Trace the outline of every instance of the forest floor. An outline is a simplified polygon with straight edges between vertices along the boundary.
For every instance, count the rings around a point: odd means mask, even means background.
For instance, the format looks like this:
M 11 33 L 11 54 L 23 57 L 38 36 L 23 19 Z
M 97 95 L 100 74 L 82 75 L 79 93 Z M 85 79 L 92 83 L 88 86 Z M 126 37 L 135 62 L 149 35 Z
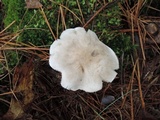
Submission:
M 0 74 L 0 119 L 5 120 L 10 120 L 14 119 L 21 120 L 135 120 L 160 120 L 160 47 L 159 49 L 160 41 L 160 17 L 149 17 L 149 16 L 138 19 L 138 15 L 134 13 L 134 20 L 132 17 L 127 21 L 130 26 L 127 30 L 122 29 L 121 31 L 125 32 L 126 31 L 130 33 L 133 43 L 136 42 L 139 46 L 130 56 L 131 60 L 128 65 L 123 55 L 119 58 L 120 64 L 120 68 L 117 76 L 111 84 L 103 83 L 103 89 L 94 93 L 87 93 L 81 90 L 75 91 L 66 90 L 60 85 L 61 73 L 51 69 L 48 63 L 49 54 L 48 52 L 49 48 L 44 47 L 44 48 L 36 46 L 27 46 L 19 44 L 9 41 L 16 37 L 19 33 L 9 33 L 5 31 L 5 28 L 0 31 L 0 60 L 7 61 L 4 54 L 4 51 L 9 50 L 16 49 L 22 52 L 29 54 L 25 63 L 16 66 L 11 70 L 4 73 Z M 105 98 L 111 102 L 105 104 L 101 101 Z M 113 96 L 115 99 L 111 101 L 109 96 Z M 123 12 L 127 16 L 129 16 L 127 12 Z M 7 44 L 7 47 L 2 47 Z

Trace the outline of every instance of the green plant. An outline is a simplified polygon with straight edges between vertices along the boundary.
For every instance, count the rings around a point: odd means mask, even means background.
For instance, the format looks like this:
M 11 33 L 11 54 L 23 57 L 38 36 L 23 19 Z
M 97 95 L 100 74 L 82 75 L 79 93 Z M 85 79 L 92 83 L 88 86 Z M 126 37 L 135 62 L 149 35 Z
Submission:
M 65 1 L 65 0 L 50 1 L 42 0 L 40 1 L 43 5 L 44 12 L 43 14 L 41 10 L 42 9 L 27 9 L 26 10 L 24 1 L 14 0 L 16 1 L 5 0 L 4 3 L 6 12 L 6 16 L 4 20 L 4 22 L 5 26 L 9 25 L 12 21 L 16 20 L 15 24 L 9 28 L 10 31 L 15 32 L 21 32 L 21 34 L 17 37 L 16 41 L 18 42 L 29 43 L 37 46 L 50 45 L 53 41 L 53 37 L 49 29 L 43 16 L 45 12 L 45 14 L 50 25 L 56 37 L 58 38 L 61 32 L 66 28 L 74 27 L 79 26 L 83 26 L 104 4 L 105 3 L 94 0 L 91 0 L 87 1 L 83 0 L 80 2 L 79 0 L 75 1 L 69 0 Z M 113 3 L 115 4 L 113 5 L 108 8 L 108 7 L 102 11 L 88 24 L 88 28 L 96 32 L 100 40 L 107 44 L 108 45 L 119 55 L 123 52 L 129 51 L 133 48 L 130 42 L 130 38 L 125 34 L 121 33 L 119 33 L 115 30 L 111 29 L 120 27 L 121 23 L 121 12 L 119 7 L 117 3 Z M 10 59 L 15 59 L 13 55 Z
M 24 1 L 15 0 L 9 1 L 11 0 L 3 0 L 2 3 L 3 1 L 5 12 L 5 17 L 4 22 L 5 26 L 7 26 L 14 21 L 16 21 L 16 25 L 15 23 L 11 28 L 8 29 L 13 32 L 14 32 L 19 28 L 17 28 L 19 23 L 21 22 L 21 19 L 24 13 L 24 9 L 22 9 L 24 6 Z

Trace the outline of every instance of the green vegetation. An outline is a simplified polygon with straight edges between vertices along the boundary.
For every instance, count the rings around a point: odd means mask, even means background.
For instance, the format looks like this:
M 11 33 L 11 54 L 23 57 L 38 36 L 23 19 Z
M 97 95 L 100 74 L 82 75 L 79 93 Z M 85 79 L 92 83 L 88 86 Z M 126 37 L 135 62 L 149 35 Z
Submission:
M 88 1 L 84 0 L 80 1 L 60 0 L 55 1 L 41 0 L 40 1 L 43 6 L 44 14 L 42 11 L 41 9 L 27 9 L 24 1 L 14 0 L 15 1 L 9 0 L 3 0 L 5 11 L 5 18 L 3 21 L 6 28 L 12 21 L 16 21 L 7 31 L 15 33 L 20 32 L 20 35 L 16 38 L 16 42 L 21 42 L 27 44 L 31 44 L 35 46 L 48 46 L 52 43 L 55 38 L 52 35 L 44 18 L 44 15 L 45 14 L 52 30 L 57 39 L 62 31 L 67 28 L 75 27 L 84 25 L 94 16 L 93 20 L 92 20 L 87 24 L 86 29 L 90 29 L 96 32 L 100 40 L 112 48 L 120 58 L 123 52 L 125 55 L 129 55 L 133 50 L 136 46 L 132 44 L 129 35 L 118 31 L 122 28 L 121 11 L 118 5 L 118 2 L 114 2 L 110 5 L 109 5 L 95 16 L 94 15 L 106 4 L 95 0 L 90 0 Z M 5 51 L 6 57 L 9 58 L 8 63 L 9 68 L 13 68 L 23 56 L 20 52 L 14 51 Z
M 3 3 L 5 7 L 5 16 L 4 23 L 6 28 L 12 21 L 16 21 L 9 29 L 10 32 L 20 32 L 21 34 L 17 37 L 16 42 L 22 42 L 26 44 L 30 44 L 38 46 L 50 45 L 53 41 L 54 38 L 51 33 L 49 29 L 43 16 L 45 14 L 39 9 L 27 9 L 24 1 L 14 0 L 15 1 L 9 0 L 4 0 Z M 85 0 L 80 1 L 60 0 L 50 2 L 46 0 L 40 0 L 41 4 L 43 5 L 43 9 L 53 32 L 58 39 L 60 34 L 64 29 L 72 27 L 82 26 L 89 21 L 98 10 L 105 4 L 98 1 L 94 0 L 85 1 Z M 134 47 L 130 41 L 130 37 L 127 35 L 119 32 L 117 28 L 121 28 L 121 12 L 117 3 L 114 3 L 108 7 L 104 9 L 96 16 L 94 18 L 85 28 L 90 29 L 96 32 L 100 40 L 111 47 L 117 54 L 119 56 L 124 52 L 130 52 Z M 9 61 L 14 61 L 9 63 L 12 67 L 16 64 L 19 59 L 17 56 L 22 56 L 17 54 L 15 59 L 15 56 L 16 52 L 14 53 L 7 54 L 10 59 L 14 59 Z
M 25 4 L 24 1 L 14 0 L 15 1 L 7 0 L 3 1 L 6 11 L 6 16 L 4 20 L 5 27 L 6 26 L 7 26 L 12 22 L 15 20 L 16 22 L 10 29 L 11 31 L 16 32 L 20 30 L 22 31 L 20 37 L 16 40 L 27 43 L 29 42 L 35 45 L 50 45 L 53 40 L 52 36 L 44 19 L 40 10 L 36 9 L 29 9 L 25 8 Z M 59 0 L 55 2 L 54 1 L 50 2 L 45 0 L 40 0 L 43 5 L 44 11 L 51 26 L 54 33 L 59 33 L 55 35 L 58 37 L 61 32 L 66 28 L 74 27 L 79 26 L 83 26 L 97 11 L 99 9 L 102 7 L 103 3 L 100 3 L 95 0 L 91 0 L 87 1 L 83 0 L 81 2 L 73 1 L 69 1 Z M 99 14 L 95 18 L 88 26 L 88 28 L 94 30 L 92 31 L 96 31 L 101 38 L 101 40 L 108 44 L 108 43 L 111 39 L 114 40 L 115 36 L 120 39 L 124 36 L 120 34 L 116 36 L 117 32 L 112 33 L 112 35 L 106 33 L 108 33 L 113 30 L 109 29 L 113 26 L 116 27 L 120 26 L 121 19 L 120 18 L 120 10 L 116 2 L 112 8 L 112 5 L 109 9 L 105 9 Z M 57 30 L 58 27 L 58 32 Z
M 8 0 L 4 0 L 1 2 L 3 2 L 5 10 L 5 17 L 4 22 L 5 26 L 7 26 L 14 21 L 16 21 L 16 25 L 15 23 L 9 30 L 14 31 L 14 32 L 18 30 L 19 28 L 18 29 L 18 24 L 20 23 L 24 13 L 24 9 L 23 8 L 25 4 L 24 1 L 14 0 L 12 1 Z

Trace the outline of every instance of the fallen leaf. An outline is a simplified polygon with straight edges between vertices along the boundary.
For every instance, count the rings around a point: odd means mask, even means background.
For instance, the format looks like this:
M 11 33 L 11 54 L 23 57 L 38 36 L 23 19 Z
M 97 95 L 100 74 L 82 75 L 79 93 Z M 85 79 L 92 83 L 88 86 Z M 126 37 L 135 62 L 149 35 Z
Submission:
M 25 1 L 26 3 L 26 8 L 32 9 L 37 8 L 41 8 L 43 5 L 38 1 L 40 0 L 27 0 Z
M 10 91 L 13 93 L 12 99 L 11 97 L 10 107 L 8 111 L 3 117 L 3 119 L 8 119 L 12 120 L 23 117 L 25 115 L 25 111 L 28 109 L 29 103 L 30 105 L 33 100 L 34 96 L 33 90 L 32 92 L 33 86 L 33 76 L 34 66 L 33 61 L 34 60 L 30 59 L 29 62 L 24 63 L 21 67 L 16 67 L 14 72 L 13 81 L 13 90 Z

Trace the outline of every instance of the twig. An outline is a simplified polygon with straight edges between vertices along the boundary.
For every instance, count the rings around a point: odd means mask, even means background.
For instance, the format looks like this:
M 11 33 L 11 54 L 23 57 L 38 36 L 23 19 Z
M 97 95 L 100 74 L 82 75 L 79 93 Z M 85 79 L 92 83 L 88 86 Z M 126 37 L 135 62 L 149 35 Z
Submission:
M 52 35 L 55 40 L 56 40 L 56 37 L 52 30 L 47 18 L 42 7 L 40 7 L 40 9 L 45 20 L 47 24 Z
M 144 102 L 142 90 L 141 85 L 141 78 L 139 64 L 139 59 L 138 62 L 136 66 L 137 66 L 137 71 L 136 69 L 137 73 L 138 86 L 140 97 L 141 102 L 143 110 L 144 108 L 145 110 L 145 102 Z
M 6 28 L 1 31 L 0 34 L 2 33 L 15 23 L 17 21 L 13 21 L 13 22 L 9 24 Z

